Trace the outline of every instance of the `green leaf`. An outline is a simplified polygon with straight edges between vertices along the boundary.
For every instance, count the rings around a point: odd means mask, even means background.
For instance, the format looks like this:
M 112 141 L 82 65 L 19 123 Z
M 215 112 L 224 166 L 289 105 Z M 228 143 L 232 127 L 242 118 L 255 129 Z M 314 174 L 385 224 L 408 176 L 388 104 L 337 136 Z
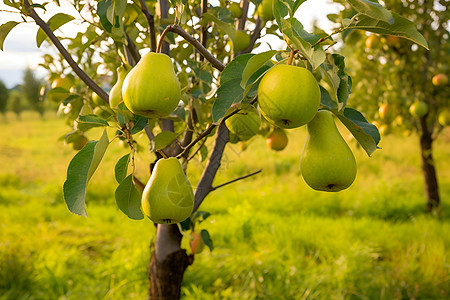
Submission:
M 234 26 L 232 24 L 224 22 L 220 20 L 215 16 L 209 13 L 204 13 L 201 18 L 203 19 L 199 22 L 199 24 L 206 25 L 206 24 L 211 22 L 215 23 L 218 27 L 224 31 L 232 41 L 234 44 L 236 37 L 236 30 Z
M 92 176 L 100 163 L 109 144 L 106 128 L 105 128 L 102 135 L 95 148 L 95 151 L 93 156 L 91 165 L 89 171 L 88 178 L 88 182 Z
M 367 16 L 359 14 L 357 17 L 353 18 L 351 22 L 344 29 L 359 29 L 381 34 L 397 36 L 405 38 L 429 50 L 427 41 L 425 39 L 419 32 L 415 24 L 407 19 L 393 12 L 392 13 L 395 22 L 392 25 L 388 23 L 378 20 L 373 19 Z
M 245 88 L 250 77 L 259 69 L 271 58 L 279 51 L 274 50 L 270 50 L 270 51 L 263 52 L 255 55 L 250 58 L 247 63 L 242 73 L 242 79 L 240 83 L 241 88 Z
M 211 252 L 213 249 L 213 243 L 208 231 L 204 229 L 202 229 L 201 232 L 200 231 L 202 241 L 210 250 Z
M 219 120 L 225 116 L 226 112 L 230 109 L 233 104 L 238 103 L 242 100 L 244 91 L 240 86 L 241 78 L 237 78 L 226 82 L 220 85 L 217 91 L 217 97 L 213 104 L 212 108 L 212 112 L 213 122 L 215 123 L 219 122 Z
M 210 13 L 216 17 L 221 21 L 225 22 L 226 23 L 232 23 L 234 22 L 234 18 L 232 13 L 227 9 L 223 7 L 218 6 L 216 7 L 209 7 L 208 9 L 208 13 Z
M 211 213 L 204 211 L 196 211 L 191 217 L 192 221 L 197 223 L 199 224 L 206 220 L 210 215 L 211 217 Z
M 80 130 L 85 132 L 89 129 L 96 127 L 109 126 L 109 124 L 103 119 L 96 115 L 91 114 L 89 115 L 83 115 L 78 117 L 78 127 Z
M 247 83 L 246 90 L 241 87 L 242 75 L 248 62 L 256 54 L 244 54 L 238 56 L 231 62 L 227 66 L 221 74 L 220 81 L 220 85 L 217 91 L 217 97 L 213 104 L 212 111 L 213 122 L 217 123 L 223 117 L 233 104 L 242 102 L 246 103 L 255 97 L 257 93 L 257 89 L 259 84 L 261 75 L 271 67 L 266 64 L 261 67 L 254 73 L 251 76 Z
M 134 119 L 133 120 L 134 125 L 132 129 L 131 130 L 131 134 L 133 135 L 138 133 L 144 129 L 147 125 L 148 123 L 148 119 L 145 117 L 139 115 L 135 115 Z
M 74 156 L 69 165 L 67 172 L 67 177 L 63 187 L 63 193 L 65 202 L 68 208 L 72 213 L 80 215 L 87 216 L 85 206 L 85 196 L 88 179 L 89 168 L 90 168 L 94 154 L 95 148 L 98 142 L 96 141 L 90 141 Z
M 243 54 L 236 57 L 229 63 L 221 73 L 220 76 L 219 83 L 222 84 L 228 81 L 236 79 L 241 79 L 243 71 L 250 58 L 254 56 L 256 54 L 252 54 L 251 53 L 247 54 Z
M 108 9 L 111 5 L 111 0 L 102 0 L 98 2 L 97 7 L 97 15 L 99 16 L 100 20 L 100 22 L 105 30 L 110 33 L 112 32 L 112 26 L 113 26 L 109 21 L 107 17 L 107 13 Z
M 52 31 L 56 30 L 63 25 L 73 20 L 75 18 L 71 16 L 63 13 L 58 13 L 50 18 L 47 23 Z M 43 28 L 39 28 L 37 33 L 36 40 L 37 46 L 40 47 L 42 43 L 46 38 L 47 37 L 46 33 L 41 29 Z
M 362 114 L 358 111 L 352 108 L 346 107 L 343 112 L 339 112 L 336 110 L 331 110 L 340 120 L 347 128 L 353 135 L 369 156 L 377 149 L 378 149 L 377 145 L 380 140 L 380 135 L 375 125 L 368 123 Z
M 130 174 L 120 183 L 115 192 L 115 196 L 116 202 L 120 210 L 131 219 L 138 220 L 145 218 L 140 208 L 141 204 L 141 194 L 139 190 L 135 187 L 132 180 L 133 174 Z
M 128 171 L 128 167 L 130 160 L 130 154 L 127 154 L 120 158 L 115 167 L 115 177 L 118 184 L 119 182 L 119 184 L 124 180 L 126 176 Z
M 175 133 L 173 132 L 168 131 L 164 131 L 155 136 L 153 140 L 153 141 L 155 145 L 155 149 L 162 149 L 170 145 L 176 138 L 177 137 Z
M 0 50 L 4 51 L 3 50 L 3 47 L 4 41 L 11 30 L 19 23 L 14 21 L 10 21 L 6 23 L 1 25 L 0 26 Z
M 345 107 L 348 99 L 351 92 L 351 88 L 352 84 L 351 77 L 346 74 L 345 69 L 345 57 L 336 53 L 331 55 L 327 55 L 327 60 L 321 65 L 321 69 L 323 73 L 325 81 L 333 88 L 333 96 L 340 104 L 339 108 Z
M 331 109 L 338 109 L 338 103 L 331 98 L 327 90 L 320 85 L 319 86 L 321 93 L 321 101 L 320 99 L 321 105 L 322 105 Z
M 357 11 L 362 14 L 366 15 L 371 18 L 377 20 L 383 21 L 389 24 L 394 24 L 394 19 L 391 13 L 381 5 L 375 0 L 348 0 L 347 2 Z
M 200 151 L 201 162 L 204 162 L 208 157 L 208 149 L 205 145 L 201 145 L 203 146 L 201 147 L 199 153 Z
M 89 181 L 99 164 L 102 158 L 108 144 L 107 134 L 105 129 L 101 138 L 99 141 L 90 141 L 77 153 L 71 161 L 68 168 L 66 181 L 64 182 L 63 191 L 64 199 L 69 210 L 75 214 L 86 216 L 85 199 L 86 188 Z
M 314 70 L 318 67 L 325 61 L 326 57 L 325 53 L 320 45 L 314 48 L 310 47 L 313 46 L 300 35 L 303 33 L 303 27 L 300 22 L 294 19 L 292 25 L 289 21 L 282 19 L 281 21 L 283 25 L 282 32 L 294 45 L 308 61 L 310 63 Z

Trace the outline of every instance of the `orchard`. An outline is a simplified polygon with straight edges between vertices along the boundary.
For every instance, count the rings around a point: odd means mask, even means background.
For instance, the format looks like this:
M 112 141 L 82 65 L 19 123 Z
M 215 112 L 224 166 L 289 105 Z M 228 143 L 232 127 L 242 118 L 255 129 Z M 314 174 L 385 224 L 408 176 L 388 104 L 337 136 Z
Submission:
M 323 193 L 343 193 L 353 184 L 358 173 L 356 158 L 335 124 L 346 128 L 369 157 L 379 149 L 380 133 L 372 121 L 378 117 L 388 127 L 403 117 L 405 127 L 417 130 L 421 141 L 429 210 L 440 205 L 430 145 L 436 135 L 449 124 L 447 67 L 433 56 L 435 47 L 447 51 L 448 31 L 439 25 L 436 37 L 428 28 L 430 21 L 419 22 L 422 15 L 428 15 L 433 8 L 433 3 L 420 15 L 416 9 L 406 10 L 395 1 L 384 1 L 386 8 L 376 1 L 357 0 L 341 1 L 341 15 L 328 16 L 336 25 L 332 32 L 307 32 L 295 14 L 306 0 L 226 1 L 135 0 L 67 1 L 73 13 L 53 12 L 48 8 L 54 3 L 4 0 L 9 10 L 23 18 L 22 22 L 3 20 L 0 29 L 0 49 L 24 22 L 35 24 L 37 46 L 50 45 L 58 51 L 58 55 L 45 54 L 41 66 L 49 71 L 44 95 L 66 118 L 67 130 L 65 141 L 77 151 L 67 168 L 67 176 L 63 186 L 63 196 L 68 209 L 73 214 L 87 216 L 89 182 L 104 158 L 116 161 L 113 172 L 116 180 L 115 199 L 119 210 L 132 220 L 150 219 L 157 229 L 149 266 L 149 299 L 180 299 L 184 271 L 194 263 L 194 256 L 213 247 L 214 239 L 207 230 L 197 228 L 211 214 L 201 209 L 204 202 L 214 198 L 214 191 L 229 184 L 238 185 L 261 172 L 256 171 L 213 186 L 228 144 L 241 144 L 248 153 L 253 151 L 250 140 L 260 138 L 267 140 L 268 151 L 278 151 L 280 156 L 288 143 L 289 131 L 302 127 L 307 129 L 303 150 L 299 151 L 297 164 L 306 185 Z M 207 162 L 197 182 L 190 181 L 188 166 L 195 158 Z M 281 50 L 266 50 L 261 41 L 267 34 L 284 43 Z M 120 143 L 129 149 L 125 156 L 112 157 L 108 149 L 114 143 Z M 153 158 L 149 166 L 136 164 L 136 153 L 143 151 Z M 78 24 L 78 33 L 72 37 L 66 34 L 64 24 Z M 88 141 L 89 133 L 100 128 L 103 132 L 96 139 Z M 380 102 L 365 101 L 364 94 L 379 95 Z M 145 182 L 136 170 L 148 172 L 149 180 Z M 189 240 L 190 254 L 182 246 L 183 240 Z M 420 18 L 413 22 L 408 19 L 413 11 Z M 400 76 L 388 82 L 383 77 Z M 145 143 L 138 139 L 141 134 L 146 137 Z M 425 67 L 432 64 L 432 71 L 425 71 Z M 403 89 L 391 86 L 394 81 Z

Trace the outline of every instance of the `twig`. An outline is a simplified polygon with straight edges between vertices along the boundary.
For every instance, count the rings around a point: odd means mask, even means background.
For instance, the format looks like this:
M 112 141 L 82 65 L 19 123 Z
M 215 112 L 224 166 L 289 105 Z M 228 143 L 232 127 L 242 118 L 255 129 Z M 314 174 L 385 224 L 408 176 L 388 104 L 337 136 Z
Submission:
M 329 38 L 333 35 L 341 32 L 345 29 L 344 28 L 340 28 L 338 29 L 337 29 L 330 34 L 326 36 L 321 38 L 315 43 L 310 47 L 313 48 L 322 42 Z
M 181 36 L 187 41 L 195 47 L 212 65 L 212 66 L 222 72 L 225 68 L 225 65 L 212 55 L 200 42 L 188 33 L 180 26 L 175 24 L 170 24 L 172 25 L 167 26 L 162 34 L 159 42 L 158 49 L 160 48 L 164 37 L 167 32 L 172 32 L 176 33 Z
M 87 75 L 79 66 L 74 60 L 66 49 L 59 40 L 54 34 L 47 23 L 41 19 L 30 4 L 28 0 L 24 0 L 24 6 L 28 14 L 36 23 L 46 34 L 50 39 L 61 54 L 66 60 L 69 64 L 73 70 L 79 77 L 82 80 L 97 94 L 107 103 L 109 103 L 109 98 L 108 94 Z
M 177 156 L 177 158 L 180 158 L 188 152 L 190 148 L 191 148 L 202 139 L 207 135 L 211 133 L 213 129 L 218 125 L 215 124 L 210 124 L 207 128 L 184 148 Z
M 255 175 L 262 172 L 262 169 L 259 170 L 254 172 L 237 178 L 214 187 L 211 187 L 211 191 L 213 191 L 217 189 L 222 187 L 240 180 L 242 180 Z
M 139 0 L 139 1 L 141 5 L 141 10 L 146 18 L 148 25 L 149 32 L 150 46 L 150 50 L 155 53 L 157 47 L 156 40 L 156 35 L 154 21 L 154 17 L 150 12 L 145 2 L 145 0 Z
M 187 160 L 188 161 L 189 161 L 195 157 L 195 156 L 204 145 L 205 144 L 207 139 L 203 139 L 202 143 L 201 144 L 196 150 Z

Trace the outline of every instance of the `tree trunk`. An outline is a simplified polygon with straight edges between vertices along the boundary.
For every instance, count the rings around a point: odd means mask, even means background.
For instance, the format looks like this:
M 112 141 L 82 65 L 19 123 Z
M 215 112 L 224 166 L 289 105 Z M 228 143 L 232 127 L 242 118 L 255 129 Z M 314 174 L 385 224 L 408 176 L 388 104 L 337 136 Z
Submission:
M 435 169 L 434 162 L 432 155 L 432 134 L 428 127 L 425 117 L 420 118 L 421 131 L 420 134 L 421 158 L 422 162 L 422 172 L 424 177 L 425 189 L 426 200 L 427 200 L 426 206 L 427 212 L 431 212 L 439 207 L 440 203 L 438 183 Z
M 180 247 L 182 236 L 176 224 L 168 225 L 158 224 L 157 228 L 156 239 L 154 250 L 151 255 L 151 259 L 148 267 L 150 284 L 149 295 L 149 300 L 176 300 L 180 298 L 181 286 L 183 275 L 187 267 L 193 263 L 194 255 L 188 256 L 185 250 Z M 219 167 L 223 152 L 228 141 L 228 130 L 224 124 L 220 124 L 217 132 L 213 149 L 195 192 L 195 211 L 212 189 L 212 182 Z
M 150 284 L 149 297 L 150 300 L 174 300 L 180 298 L 181 286 L 183 275 L 186 269 L 193 261 L 193 256 L 188 256 L 185 250 L 180 247 L 181 240 L 182 236 L 176 224 L 168 225 L 159 224 L 157 228 L 157 233 L 156 237 L 155 250 L 152 252 L 148 270 Z

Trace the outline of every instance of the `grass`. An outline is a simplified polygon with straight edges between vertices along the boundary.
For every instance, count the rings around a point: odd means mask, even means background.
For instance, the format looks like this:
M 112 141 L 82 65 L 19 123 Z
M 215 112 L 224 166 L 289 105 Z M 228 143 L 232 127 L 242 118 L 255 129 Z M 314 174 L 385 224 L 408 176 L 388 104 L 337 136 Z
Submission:
M 279 153 L 269 152 L 260 137 L 250 144 L 251 151 L 242 152 L 237 144 L 228 146 L 215 185 L 262 168 L 261 174 L 215 191 L 206 200 L 202 208 L 213 214 L 202 226 L 210 232 L 215 246 L 214 252 L 205 251 L 195 257 L 195 263 L 188 268 L 183 281 L 182 299 L 450 299 L 450 160 L 450 130 L 446 129 L 434 146 L 442 203 L 441 213 L 435 217 L 426 214 L 417 137 L 387 136 L 381 142 L 381 149 L 370 158 L 350 141 L 358 162 L 358 176 L 353 186 L 343 193 L 316 193 L 306 186 L 299 172 L 299 160 L 306 132 L 301 128 L 289 132 L 290 143 L 287 149 Z M 68 131 L 64 121 L 48 114 L 43 122 L 33 113 L 26 113 L 19 122 L 11 115 L 0 126 L 3 137 L 0 144 L 0 299 L 145 299 L 148 288 L 146 270 L 150 255 L 149 244 L 154 237 L 154 227 L 148 220 L 131 221 L 119 211 L 114 200 L 115 180 L 112 172 L 115 162 L 127 151 L 114 143 L 88 186 L 87 204 L 88 218 L 71 215 L 62 199 L 62 187 L 67 166 L 75 152 L 57 139 Z M 152 161 L 152 156 L 143 151 L 138 156 L 138 175 L 147 180 L 145 163 Z M 194 185 L 204 164 L 194 160 L 190 165 L 189 178 Z M 88 134 L 91 139 L 100 138 L 99 130 Z

